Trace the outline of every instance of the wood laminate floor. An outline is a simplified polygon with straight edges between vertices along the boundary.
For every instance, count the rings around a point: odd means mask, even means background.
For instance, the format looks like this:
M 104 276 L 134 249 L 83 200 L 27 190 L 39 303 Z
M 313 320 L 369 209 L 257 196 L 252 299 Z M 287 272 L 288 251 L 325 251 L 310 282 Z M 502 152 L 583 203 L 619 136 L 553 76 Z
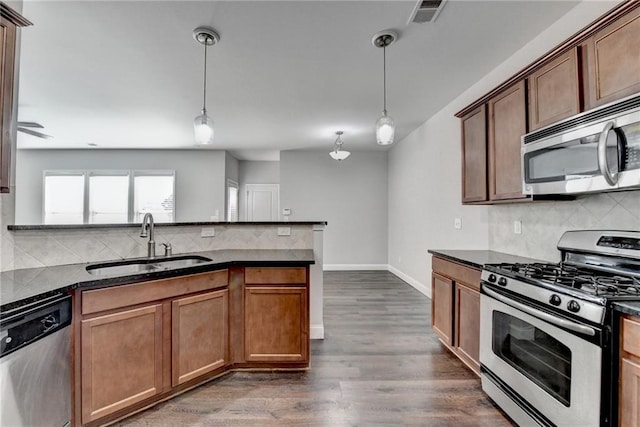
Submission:
M 445 349 L 430 328 L 430 300 L 391 273 L 380 271 L 324 272 L 324 306 L 325 340 L 312 340 L 311 370 L 303 373 L 263 373 L 235 372 L 206 384 L 119 423 L 119 426 L 324 426 L 330 427 L 353 426 L 508 426 L 512 425 L 482 392 L 479 379 L 456 358 Z

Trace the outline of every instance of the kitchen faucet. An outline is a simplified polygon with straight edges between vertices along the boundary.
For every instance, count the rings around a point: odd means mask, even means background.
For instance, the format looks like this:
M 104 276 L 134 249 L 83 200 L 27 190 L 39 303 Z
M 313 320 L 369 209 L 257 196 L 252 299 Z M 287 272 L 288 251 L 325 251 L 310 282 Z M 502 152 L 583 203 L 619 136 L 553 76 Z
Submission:
M 148 258 L 155 258 L 155 252 L 154 229 L 154 222 L 153 217 L 151 213 L 146 213 L 143 219 L 141 227 L 140 237 L 147 237 L 147 228 L 149 231 L 148 252 Z

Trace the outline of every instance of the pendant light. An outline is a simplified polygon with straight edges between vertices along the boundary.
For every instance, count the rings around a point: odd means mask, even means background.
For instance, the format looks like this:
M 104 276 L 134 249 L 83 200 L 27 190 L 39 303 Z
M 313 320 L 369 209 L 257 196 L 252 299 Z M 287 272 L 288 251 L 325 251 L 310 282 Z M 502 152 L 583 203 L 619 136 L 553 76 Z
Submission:
M 334 144 L 334 150 L 328 154 L 335 160 L 340 161 L 344 160 L 349 157 L 351 153 L 342 149 L 343 142 L 340 135 L 343 135 L 343 131 L 336 131 L 337 138 Z
M 379 145 L 389 145 L 394 142 L 395 128 L 394 119 L 387 114 L 386 103 L 386 48 L 396 41 L 398 37 L 394 31 L 386 30 L 374 35 L 372 41 L 374 46 L 383 49 L 383 112 L 376 122 L 376 140 Z
M 203 107 L 200 115 L 194 119 L 194 126 L 195 140 L 197 144 L 210 144 L 213 142 L 214 134 L 213 120 L 207 115 L 206 104 L 206 88 L 207 76 L 206 72 L 207 68 L 207 50 L 208 46 L 212 46 L 218 43 L 220 39 L 219 35 L 212 27 L 197 27 L 193 32 L 194 39 L 200 44 L 204 46 L 204 63 L 203 86 Z

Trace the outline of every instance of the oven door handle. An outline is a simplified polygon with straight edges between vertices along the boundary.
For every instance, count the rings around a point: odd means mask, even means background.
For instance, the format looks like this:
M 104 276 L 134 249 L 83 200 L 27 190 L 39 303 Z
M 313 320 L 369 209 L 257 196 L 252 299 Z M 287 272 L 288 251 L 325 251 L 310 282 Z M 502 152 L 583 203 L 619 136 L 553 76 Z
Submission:
M 505 304 L 518 309 L 530 315 L 548 322 L 549 323 L 568 329 L 575 332 L 590 336 L 595 336 L 596 332 L 593 328 L 563 319 L 533 308 L 504 296 L 484 286 L 482 287 L 483 291 L 489 296 Z

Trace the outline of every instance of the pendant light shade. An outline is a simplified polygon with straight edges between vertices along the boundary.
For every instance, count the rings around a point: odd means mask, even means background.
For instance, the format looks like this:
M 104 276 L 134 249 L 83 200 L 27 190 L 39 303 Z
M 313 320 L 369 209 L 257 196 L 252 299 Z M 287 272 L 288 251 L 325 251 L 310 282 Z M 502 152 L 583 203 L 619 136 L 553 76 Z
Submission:
M 194 127 L 195 143 L 202 145 L 210 144 L 213 142 L 214 134 L 213 120 L 207 115 L 206 104 L 207 65 L 207 47 L 215 45 L 220 39 L 219 34 L 213 29 L 209 27 L 198 27 L 193 32 L 194 39 L 200 44 L 204 46 L 204 63 L 203 86 L 203 107 L 201 113 L 194 120 Z
M 372 42 L 374 46 L 383 49 L 383 112 L 376 122 L 376 140 L 379 145 L 389 145 L 394 142 L 395 132 L 395 123 L 392 117 L 387 114 L 386 103 L 386 47 L 389 46 L 398 39 L 397 33 L 387 30 L 378 33 L 373 37 Z
M 197 116 L 194 120 L 194 128 L 195 140 L 197 144 L 211 144 L 213 141 L 215 131 L 213 125 L 213 120 L 207 115 L 206 110 L 203 109 L 201 115 Z
M 395 130 L 395 124 L 393 118 L 387 115 L 385 111 L 381 117 L 379 117 L 376 123 L 376 140 L 379 145 L 389 145 L 394 142 Z
M 344 133 L 341 131 L 336 131 L 337 138 L 334 144 L 334 150 L 328 154 L 335 160 L 340 161 L 344 160 L 349 157 L 351 153 L 348 151 L 342 150 L 343 140 L 342 142 L 341 135 Z

